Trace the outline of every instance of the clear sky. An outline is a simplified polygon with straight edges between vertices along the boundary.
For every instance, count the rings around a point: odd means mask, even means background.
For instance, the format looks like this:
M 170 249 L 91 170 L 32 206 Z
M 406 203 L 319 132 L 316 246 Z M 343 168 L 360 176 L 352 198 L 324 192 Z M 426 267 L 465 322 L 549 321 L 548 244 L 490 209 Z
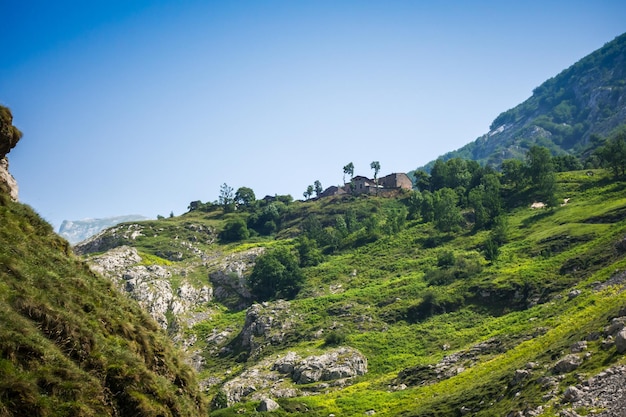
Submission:
M 9 155 L 11 171 L 20 185 L 20 198 L 58 228 L 61 221 L 129 214 L 150 216 L 182 214 L 192 200 L 215 201 L 221 184 L 251 187 L 257 195 L 291 194 L 296 200 L 317 179 L 326 187 L 341 184 L 344 164 L 354 162 L 355 174 L 372 176 L 371 161 L 380 161 L 381 175 L 412 170 L 485 134 L 495 116 L 527 99 L 535 87 L 626 31 L 626 2 L 622 0 L 520 1 L 322 1 L 192 1 L 104 0 L 76 1 L 0 0 L 0 103 L 12 108 L 15 125 L 24 132 L 23 140 Z

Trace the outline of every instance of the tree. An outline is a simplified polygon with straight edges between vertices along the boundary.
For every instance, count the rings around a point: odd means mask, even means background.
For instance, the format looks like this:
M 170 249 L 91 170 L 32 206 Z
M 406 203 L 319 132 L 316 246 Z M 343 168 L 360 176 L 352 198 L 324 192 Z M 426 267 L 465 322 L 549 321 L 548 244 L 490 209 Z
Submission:
M 434 217 L 435 225 L 440 231 L 448 232 L 457 230 L 460 226 L 462 219 L 461 212 L 457 205 L 458 196 L 455 191 L 446 187 L 439 190 L 434 193 Z
M 323 188 L 321 182 L 318 180 L 317 179 L 314 183 L 314 190 L 317 198 L 318 197 L 319 197 L 323 191 Z
M 607 143 L 603 147 L 599 148 L 597 152 L 601 159 L 607 163 L 611 169 L 616 180 L 621 175 L 626 175 L 626 130 L 621 130 L 608 139 Z
M 241 187 L 235 192 L 234 200 L 237 205 L 249 208 L 255 203 L 256 199 L 254 191 L 250 188 L 246 187 Z
M 237 218 L 230 220 L 227 222 L 223 231 L 219 233 L 219 237 L 222 241 L 227 242 L 233 242 L 247 239 L 250 235 L 245 221 L 242 218 L 238 217 Z
M 258 257 L 252 272 L 248 280 L 251 291 L 255 298 L 261 301 L 280 298 L 292 298 L 298 293 L 302 286 L 304 278 L 299 266 L 298 257 L 286 247 L 278 247 Z
M 306 190 L 303 194 L 303 196 L 307 199 L 305 200 L 309 200 L 312 194 L 313 194 L 314 188 L 312 185 L 309 185 Z
M 525 183 L 526 174 L 524 171 L 524 164 L 522 161 L 515 159 L 507 159 L 502 162 L 501 167 L 504 183 L 512 185 L 515 189 L 521 186 Z
M 234 211 L 234 201 L 233 188 L 224 183 L 220 187 L 220 191 L 218 203 L 223 208 L 224 212 L 230 212 Z
M 372 161 L 370 165 L 371 169 L 375 170 L 374 171 L 374 180 L 376 187 L 376 193 L 378 196 L 378 178 L 377 180 L 378 173 L 380 170 L 380 165 L 379 161 Z
M 431 177 L 426 171 L 422 170 L 418 170 L 413 172 L 414 179 L 414 183 L 415 187 L 417 187 L 419 191 L 425 191 L 430 190 L 431 182 Z
M 349 174 L 350 176 L 351 181 L 354 175 L 354 165 L 351 161 L 350 163 L 343 167 L 344 176 L 343 179 L 344 185 L 345 183 L 345 174 Z
M 556 196 L 556 176 L 554 171 L 554 167 L 551 154 L 548 148 L 537 146 L 532 146 L 527 153 L 527 170 L 530 178 L 536 191 L 536 197 L 550 207 L 554 207 L 557 203 Z

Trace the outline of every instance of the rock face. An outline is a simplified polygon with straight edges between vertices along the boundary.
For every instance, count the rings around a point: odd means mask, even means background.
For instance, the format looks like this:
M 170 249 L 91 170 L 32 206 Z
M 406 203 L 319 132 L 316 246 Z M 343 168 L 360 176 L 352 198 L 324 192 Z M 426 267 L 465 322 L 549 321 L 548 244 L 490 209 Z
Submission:
M 272 303 L 254 304 L 248 308 L 244 325 L 240 334 L 241 338 L 242 347 L 249 350 L 249 354 L 250 358 L 258 358 L 266 346 L 280 344 L 288 333 L 296 327 L 299 317 L 292 312 L 289 301 L 279 300 Z
M 252 296 L 246 285 L 245 273 L 254 266 L 256 258 L 264 252 L 265 248 L 259 247 L 247 250 L 230 255 L 222 259 L 216 260 L 209 266 L 214 270 L 209 274 L 209 278 L 214 288 L 214 294 L 216 299 L 231 308 L 236 309 L 242 309 L 248 307 L 251 302 Z
M 212 300 L 212 289 L 207 286 L 197 288 L 184 280 L 177 289 L 173 289 L 170 279 L 174 268 L 160 265 L 137 265 L 142 260 L 136 249 L 128 246 L 122 246 L 110 250 L 101 255 L 90 257 L 89 262 L 93 270 L 111 279 L 119 289 L 138 301 L 143 308 L 156 320 L 163 329 L 179 328 L 185 315 L 193 310 L 196 306 L 205 305 Z M 168 321 L 168 316 L 173 317 L 174 322 Z
M 237 377 L 225 383 L 222 388 L 227 398 L 229 405 L 246 400 L 261 400 L 270 396 L 277 398 L 287 398 L 305 395 L 312 392 L 350 385 L 352 380 L 356 377 L 367 373 L 367 359 L 358 350 L 348 347 L 340 347 L 318 355 L 313 355 L 302 358 L 296 353 L 291 351 L 277 359 L 265 359 L 256 366 L 249 368 Z
M 8 169 L 9 165 L 8 159 L 5 157 L 0 159 L 0 191 L 8 194 L 13 201 L 18 201 L 18 185 L 14 177 L 10 173 Z
M 22 134 L 12 123 L 13 117 L 9 109 L 0 105 L 0 192 L 8 194 L 12 200 L 18 201 L 18 188 L 16 180 L 8 171 L 9 164 L 6 156 L 10 151 L 18 142 L 21 138 Z

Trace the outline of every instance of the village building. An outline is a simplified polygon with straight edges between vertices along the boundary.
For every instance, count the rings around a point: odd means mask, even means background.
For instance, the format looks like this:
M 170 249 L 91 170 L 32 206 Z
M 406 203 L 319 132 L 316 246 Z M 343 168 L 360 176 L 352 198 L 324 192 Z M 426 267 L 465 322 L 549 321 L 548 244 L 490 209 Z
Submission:
M 333 186 L 329 187 L 320 194 L 320 197 L 326 197 L 345 194 L 353 194 L 357 195 L 362 194 L 382 195 L 391 190 L 411 190 L 413 186 L 412 182 L 406 173 L 393 173 L 376 180 L 378 181 L 362 176 L 357 176 L 353 177 L 351 182 L 346 184 L 342 187 Z

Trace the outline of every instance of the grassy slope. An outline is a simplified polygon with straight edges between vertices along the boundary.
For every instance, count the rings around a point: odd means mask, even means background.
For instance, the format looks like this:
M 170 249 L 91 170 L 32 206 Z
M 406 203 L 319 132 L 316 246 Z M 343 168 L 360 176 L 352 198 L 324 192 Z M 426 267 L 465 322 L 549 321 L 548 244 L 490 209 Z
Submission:
M 626 234 L 626 217 L 619 214 L 626 206 L 622 183 L 611 182 L 602 172 L 590 178 L 582 172 L 563 173 L 559 178 L 563 197 L 571 197 L 570 204 L 551 211 L 534 211 L 521 207 L 509 215 L 510 241 L 503 247 L 497 263 L 489 264 L 481 257 L 480 246 L 487 234 L 466 232 L 449 237 L 445 244 L 431 248 L 424 244 L 435 232 L 427 225 L 415 223 L 396 235 L 384 237 L 366 246 L 332 256 L 316 267 L 306 269 L 307 285 L 293 305 L 294 310 L 305 318 L 298 330 L 299 341 L 272 348 L 267 354 L 313 346 L 323 349 L 323 341 L 310 336 L 317 330 L 340 326 L 347 335 L 346 343 L 362 351 L 369 359 L 369 373 L 353 386 L 336 392 L 297 399 L 279 401 L 286 409 L 307 408 L 310 415 L 361 415 L 372 408 L 379 415 L 457 415 L 462 406 L 472 409 L 476 415 L 505 415 L 508 411 L 541 405 L 543 393 L 536 380 L 551 375 L 551 366 L 576 341 L 588 339 L 593 332 L 600 332 L 625 304 L 626 295 L 611 287 L 596 291 L 591 284 L 605 281 L 626 264 L 617 244 Z M 484 356 L 478 363 L 455 377 L 429 385 L 393 391 L 399 371 L 418 365 L 436 364 L 445 355 L 468 348 L 491 337 L 500 340 L 507 351 Z M 437 255 L 450 250 L 460 257 L 479 260 L 483 270 L 473 276 L 441 286 L 429 286 L 424 279 L 424 271 L 436 267 Z M 591 375 L 623 358 L 613 350 L 601 350 L 599 341 L 589 341 L 591 356 L 577 372 L 583 375 Z M 540 363 L 529 380 L 520 386 L 511 386 L 515 369 L 524 369 L 528 362 Z M 414 315 L 428 296 L 445 308 L 435 310 L 432 316 Z M 552 399 L 545 415 L 557 414 L 559 403 Z M 579 288 L 583 294 L 571 300 L 566 296 L 573 287 Z M 560 382 L 560 390 L 575 382 L 572 375 Z M 308 204 L 307 211 L 322 210 L 320 202 Z M 215 414 L 228 416 L 232 411 L 224 410 Z
M 537 381 L 544 376 L 552 376 L 551 367 L 576 341 L 590 339 L 589 334 L 600 332 L 625 304 L 625 295 L 614 288 L 599 289 L 594 283 L 607 281 L 617 269 L 624 269 L 624 249 L 618 244 L 626 234 L 626 201 L 623 182 L 614 182 L 600 170 L 592 177 L 583 172 L 559 173 L 560 196 L 572 198 L 566 206 L 549 211 L 534 211 L 522 206 L 509 213 L 509 242 L 504 245 L 497 261 L 489 265 L 480 250 L 489 232 L 440 234 L 429 224 L 410 222 L 399 234 L 383 235 L 372 243 L 330 254 L 319 266 L 305 268 L 306 286 L 291 304 L 298 323 L 282 344 L 268 346 L 264 352 L 265 358 L 291 350 L 313 352 L 325 349 L 323 338 L 314 334 L 328 334 L 334 327 L 346 335 L 345 343 L 362 351 L 368 358 L 369 372 L 349 388 L 309 397 L 278 400 L 283 409 L 275 414 L 286 415 L 307 409 L 306 415 L 361 415 L 372 408 L 379 415 L 399 416 L 458 415 L 462 406 L 471 409 L 475 415 L 502 415 L 549 402 L 545 415 L 556 415 L 561 405 L 557 399 L 543 400 L 544 390 Z M 299 223 L 308 214 L 318 215 L 324 226 L 335 224 L 334 216 L 351 211 L 360 220 L 398 208 L 400 200 L 368 198 L 340 200 L 328 199 L 290 204 L 283 218 L 283 228 L 276 241 L 258 237 L 244 243 L 202 245 L 203 251 L 221 256 L 257 245 L 293 244 L 290 239 L 298 233 Z M 465 370 L 455 377 L 430 384 L 410 384 L 406 390 L 394 390 L 402 381 L 397 374 L 437 363 L 445 356 L 494 338 L 500 342 L 504 351 L 483 354 L 476 363 L 461 363 Z M 180 245 L 181 230 L 191 223 L 209 225 L 219 230 L 232 214 L 195 212 L 154 223 L 151 227 L 174 231 L 179 238 L 171 245 Z M 439 255 L 451 251 L 475 271 L 444 285 L 428 285 L 428 271 L 436 270 Z M 214 330 L 241 329 L 245 314 L 213 304 L 210 318 L 191 329 L 201 341 Z M 242 362 L 237 354 L 222 356 L 207 353 L 204 377 L 234 376 L 257 361 Z M 623 360 L 613 349 L 601 350 L 599 340 L 588 341 L 590 356 L 576 372 L 586 377 Z M 148 235 L 133 242 L 145 254 L 168 249 L 167 233 L 159 233 L 158 242 L 152 242 Z M 529 361 L 539 364 L 521 385 L 512 386 L 515 370 L 524 369 Z M 254 415 L 255 402 L 213 412 L 217 415 L 230 415 L 242 410 Z M 192 275 L 200 280 L 206 279 L 207 269 L 200 265 Z M 577 381 L 569 374 L 559 384 L 558 391 Z M 582 294 L 570 300 L 567 295 L 572 288 L 579 288 Z M 192 256 L 178 265 L 199 265 Z M 238 331 L 230 333 L 235 346 Z M 418 370 L 411 381 L 420 381 Z M 213 387 L 208 395 L 215 395 L 217 387 Z
M 205 403 L 198 390 L 193 372 L 181 360 L 180 356 L 154 322 L 133 303 L 113 290 L 109 282 L 91 273 L 85 264 L 73 256 L 66 242 L 53 233 L 52 228 L 27 206 L 8 201 L 5 195 L 0 195 L 0 378 L 0 416 L 21 415 L 46 416 L 134 415 L 159 416 L 204 415 Z

